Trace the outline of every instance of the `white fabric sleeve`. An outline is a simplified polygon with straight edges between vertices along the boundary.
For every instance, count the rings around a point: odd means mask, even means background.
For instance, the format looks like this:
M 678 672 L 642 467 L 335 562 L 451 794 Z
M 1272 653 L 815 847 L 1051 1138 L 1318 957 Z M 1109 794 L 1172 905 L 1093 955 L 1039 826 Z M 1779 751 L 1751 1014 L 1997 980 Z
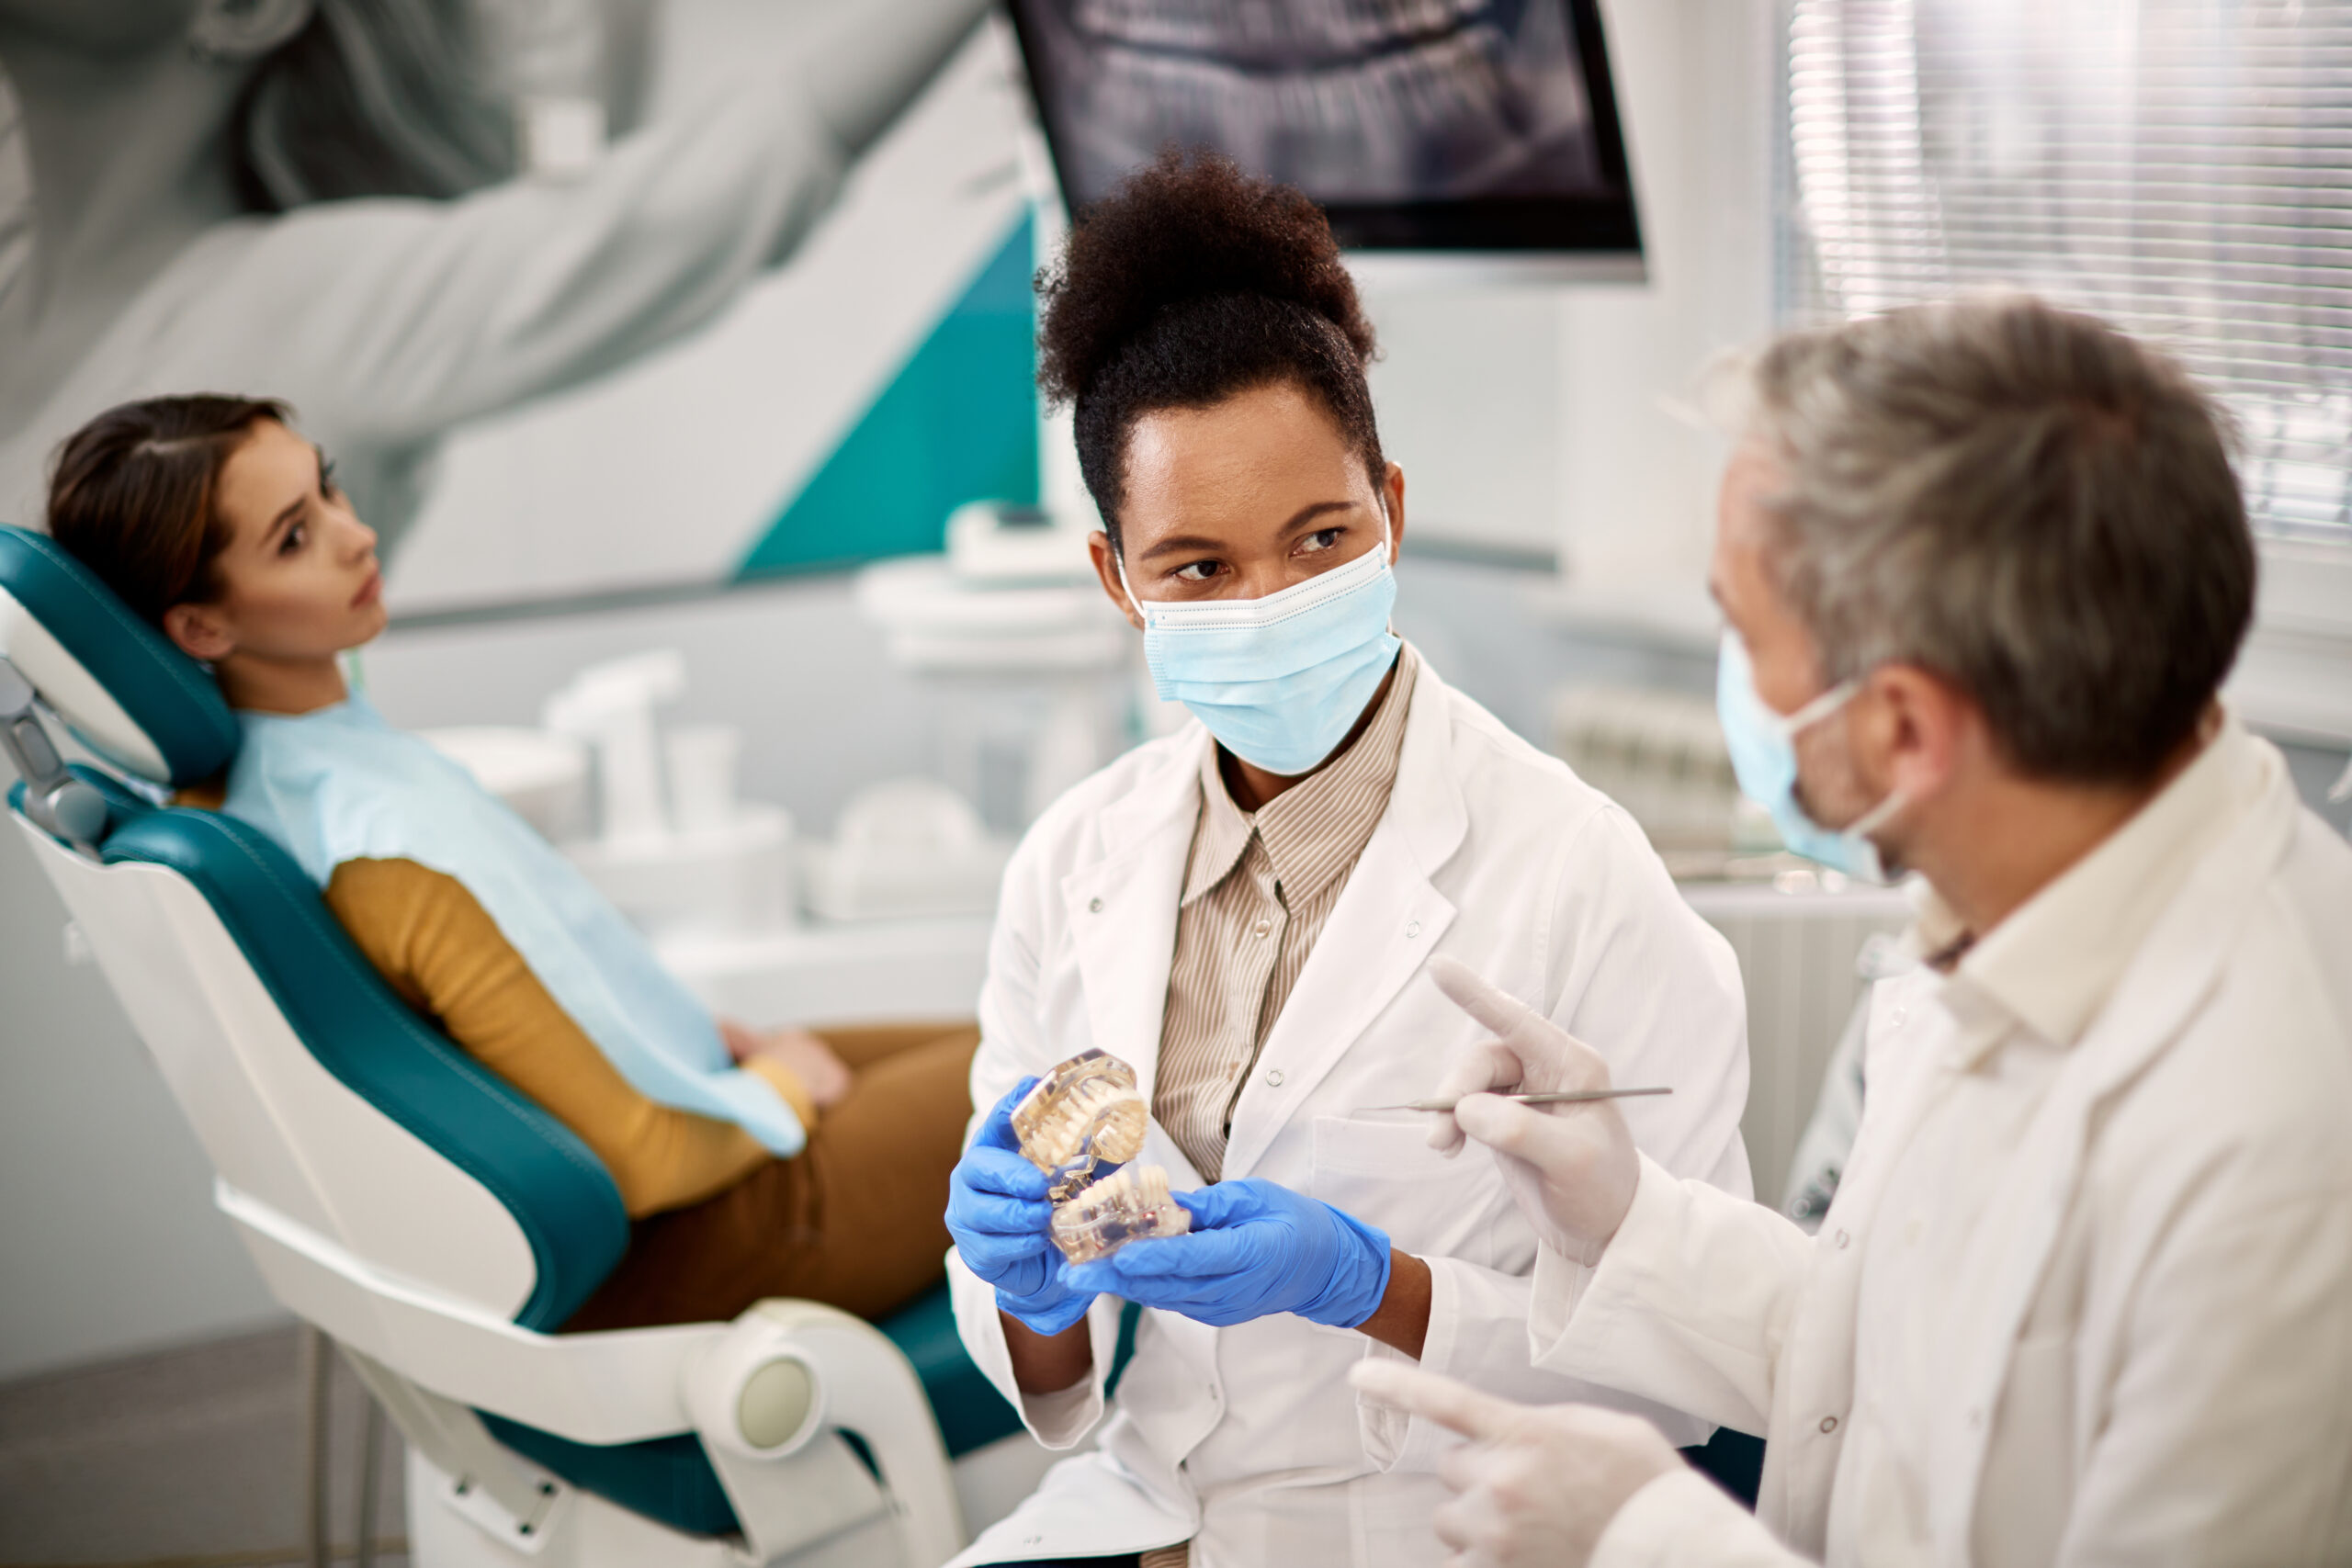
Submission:
M 757 273 L 791 250 L 832 201 L 843 172 L 843 155 L 795 75 L 779 70 L 766 82 L 721 95 L 625 140 L 577 181 L 516 178 L 453 202 L 380 198 L 319 204 L 275 220 L 255 239 L 253 257 L 231 276 L 269 298 L 209 305 L 229 320 L 250 305 L 277 344 L 314 341 L 332 349 L 303 378 L 302 416 L 321 429 L 392 447 L 431 439 L 450 427 L 611 370 L 712 319 Z
M 967 1143 L 986 1112 L 1024 1076 L 1043 1073 L 1057 1061 L 1036 1025 L 1035 998 L 1039 962 L 1033 945 L 1053 906 L 1037 847 L 1045 835 L 1034 829 L 1008 864 L 991 939 L 989 966 L 978 1007 L 982 1038 L 970 1067 L 974 1113 L 966 1132 Z M 1121 1304 L 1114 1298 L 1098 1297 L 1086 1317 L 1093 1356 L 1089 1376 L 1074 1387 L 1040 1395 L 1025 1394 L 1017 1385 L 994 1288 L 969 1270 L 951 1247 L 947 1269 L 959 1335 L 978 1368 L 1019 1412 L 1032 1434 L 1049 1450 L 1072 1448 L 1100 1420 L 1106 1404 L 1105 1388 L 1116 1348 Z
M 1653 1424 L 1676 1447 L 1690 1447 L 1705 1441 L 1713 1425 L 1635 1393 L 1549 1372 L 1532 1365 L 1525 1328 L 1532 1301 L 1532 1280 L 1441 1256 L 1425 1259 L 1432 1273 L 1430 1322 L 1419 1367 L 1526 1404 L 1590 1403 L 1640 1416 Z M 1382 1472 L 1433 1472 L 1442 1455 L 1459 1441 L 1439 1425 L 1359 1394 L 1357 1402 L 1360 1433 L 1367 1456 Z M 1411 1362 L 1403 1353 L 1366 1337 L 1366 1356 Z
M 1530 1317 L 1536 1366 L 1634 1393 L 1752 1435 L 1766 1432 L 1781 1349 L 1804 1286 L 1815 1242 L 1792 1222 L 1775 1212 L 1695 1180 L 1679 1179 L 1645 1154 L 1633 1206 L 1595 1269 L 1581 1272 L 1547 1252 L 1538 1262 L 1537 1287 L 1573 1295 L 1572 1312 L 1547 1309 Z
M 1605 1528 L 1589 1561 L 1589 1568 L 1793 1568 L 1809 1561 L 1774 1540 L 1763 1525 L 1703 1476 L 1686 1468 L 1655 1479 L 1629 1499 Z
M 2213 1173 L 2177 1217 L 2136 1284 L 2122 1365 L 2110 1372 L 2104 1417 L 2082 1457 L 2057 1562 L 2078 1568 L 2185 1562 L 2340 1563 L 2352 1561 L 2352 1187 L 2340 1149 L 2267 1149 L 2267 1179 L 2240 1187 L 2227 1171 Z M 2036 1398 L 2028 1369 L 2058 1379 L 2075 1356 L 2072 1345 L 2044 1359 L 2030 1342 L 2015 1353 L 2008 1398 Z M 2046 1460 L 2041 1450 L 2021 1442 L 1994 1446 L 1987 1470 Z M 2018 1495 L 2026 1483 L 1988 1473 L 1986 1486 Z M 2310 1177 L 2274 1179 L 2299 1165 Z
M 1736 1201 L 1752 1190 L 1738 1124 L 1747 1091 L 1746 1011 L 1736 963 L 1725 942 L 1690 910 L 1629 818 L 1608 805 L 1565 839 L 1554 868 L 1545 939 L 1555 972 L 1544 999 L 1551 1020 L 1605 1055 L 1617 1084 L 1670 1084 L 1673 1095 L 1624 1102 L 1636 1143 L 1658 1167 Z M 1642 1415 L 1679 1447 L 1704 1442 L 1719 1416 L 1645 1389 L 1537 1362 L 1528 1329 L 1545 1276 L 1540 1250 L 1535 1277 L 1508 1274 L 1451 1258 L 1426 1258 L 1433 1278 L 1430 1316 L 1420 1363 L 1426 1369 L 1521 1402 L 1586 1401 Z M 1366 1452 L 1385 1468 L 1429 1469 L 1452 1440 L 1433 1424 L 1361 1399 L 1358 1407 Z

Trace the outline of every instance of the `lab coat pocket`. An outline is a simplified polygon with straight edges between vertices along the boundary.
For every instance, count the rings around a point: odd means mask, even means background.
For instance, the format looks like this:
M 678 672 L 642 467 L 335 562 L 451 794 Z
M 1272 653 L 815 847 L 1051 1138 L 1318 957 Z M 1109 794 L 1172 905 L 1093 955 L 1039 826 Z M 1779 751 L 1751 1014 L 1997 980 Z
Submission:
M 1427 1122 L 1317 1117 L 1314 1121 L 1311 1195 L 1386 1232 L 1396 1247 L 1418 1255 L 1454 1257 L 1487 1268 L 1498 1267 L 1498 1220 L 1513 1212 L 1492 1161 L 1474 1151 L 1451 1161 L 1427 1146 Z

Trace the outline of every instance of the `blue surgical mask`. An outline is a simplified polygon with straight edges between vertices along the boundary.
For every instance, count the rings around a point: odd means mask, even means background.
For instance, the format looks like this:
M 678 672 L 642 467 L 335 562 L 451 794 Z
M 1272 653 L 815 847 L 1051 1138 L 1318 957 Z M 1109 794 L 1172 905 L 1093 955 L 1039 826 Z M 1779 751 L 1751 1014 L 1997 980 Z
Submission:
M 1285 590 L 1256 600 L 1137 602 L 1119 560 L 1121 581 L 1145 626 L 1145 653 L 1160 699 L 1182 703 L 1233 755 L 1281 777 L 1306 774 L 1329 757 L 1351 729 L 1391 667 L 1402 643 L 1387 626 L 1396 594 L 1385 518 L 1379 548 Z
M 1860 689 L 1859 681 L 1845 681 L 1785 716 L 1772 710 L 1757 693 L 1749 657 L 1736 631 L 1725 628 L 1719 656 L 1717 705 L 1734 771 L 1743 793 L 1769 810 L 1789 850 L 1855 877 L 1875 882 L 1885 880 L 1878 853 L 1868 835 L 1884 825 L 1905 802 L 1899 788 L 1844 829 L 1827 829 L 1812 818 L 1797 799 L 1798 768 L 1795 737 L 1841 709 Z

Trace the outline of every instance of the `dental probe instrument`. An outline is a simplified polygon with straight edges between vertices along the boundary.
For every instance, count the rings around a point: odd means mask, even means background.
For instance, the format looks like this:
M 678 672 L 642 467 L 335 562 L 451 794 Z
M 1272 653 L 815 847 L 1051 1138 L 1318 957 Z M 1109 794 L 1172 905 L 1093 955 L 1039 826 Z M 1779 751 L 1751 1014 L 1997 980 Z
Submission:
M 1646 1087 L 1591 1091 L 1558 1092 L 1517 1092 L 1498 1093 L 1498 1098 L 1524 1105 L 1538 1105 L 1589 1102 L 1640 1096 L 1668 1095 L 1674 1091 L 1668 1087 Z M 1368 1110 L 1452 1112 L 1459 1103 L 1459 1099 L 1430 1098 L 1397 1105 L 1364 1108 Z

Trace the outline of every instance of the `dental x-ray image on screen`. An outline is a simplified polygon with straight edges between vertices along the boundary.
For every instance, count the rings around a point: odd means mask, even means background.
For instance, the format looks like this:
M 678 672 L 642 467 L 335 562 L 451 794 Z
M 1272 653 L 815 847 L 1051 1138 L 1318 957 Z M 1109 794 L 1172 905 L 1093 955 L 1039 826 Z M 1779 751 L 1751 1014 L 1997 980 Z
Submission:
M 1637 231 L 1615 103 L 1594 0 L 1013 0 L 1013 15 L 1066 197 L 1077 211 L 1168 145 L 1216 147 L 1255 173 L 1295 185 L 1324 205 L 1342 243 L 1361 248 L 1638 251 Z

